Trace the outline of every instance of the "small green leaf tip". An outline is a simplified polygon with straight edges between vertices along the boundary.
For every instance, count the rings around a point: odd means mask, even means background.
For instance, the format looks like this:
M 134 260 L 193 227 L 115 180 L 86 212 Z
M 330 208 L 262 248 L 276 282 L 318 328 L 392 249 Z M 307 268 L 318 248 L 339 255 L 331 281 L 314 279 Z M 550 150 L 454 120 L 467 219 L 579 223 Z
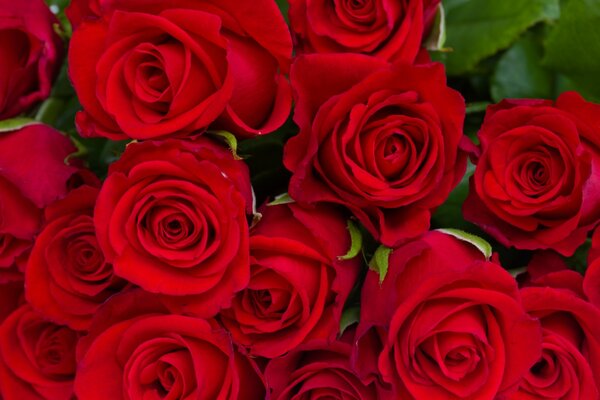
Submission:
M 387 274 L 389 265 L 389 258 L 393 250 L 390 248 L 382 245 L 376 250 L 369 264 L 369 268 L 379 274 L 379 280 L 380 284 L 382 284 Z
M 341 336 L 345 331 L 349 327 L 354 324 L 359 322 L 360 316 L 360 308 L 357 306 L 351 306 L 353 307 L 346 308 L 343 312 L 340 321 L 340 331 L 339 335 Z
M 292 199 L 288 193 L 284 193 L 275 197 L 273 201 L 267 204 L 267 206 L 272 206 L 286 204 L 294 203 L 295 201 L 296 200 Z
M 363 238 L 359 228 L 357 226 L 353 221 L 349 219 L 347 223 L 347 228 L 350 234 L 351 240 L 351 246 L 348 252 L 344 255 L 337 258 L 340 260 L 348 260 L 353 258 L 357 256 L 361 251 L 363 242 Z
M 443 4 L 439 4 L 432 30 L 425 42 L 425 47 L 430 51 L 437 51 L 446 52 L 450 50 L 444 47 L 446 40 L 446 23 L 445 12 Z
M 20 129 L 26 126 L 41 123 L 31 118 L 20 117 L 9 119 L 0 121 L 0 133 L 15 131 Z
M 438 229 L 438 231 L 452 236 L 458 239 L 469 243 L 478 248 L 484 255 L 486 259 L 490 259 L 492 252 L 492 247 L 487 241 L 480 237 L 464 231 L 457 229 Z
M 232 153 L 235 160 L 241 160 L 242 158 L 237 154 L 238 144 L 237 138 L 231 133 L 227 131 L 222 130 L 220 131 L 209 131 L 208 133 L 215 136 L 222 138 L 226 143 L 230 149 Z

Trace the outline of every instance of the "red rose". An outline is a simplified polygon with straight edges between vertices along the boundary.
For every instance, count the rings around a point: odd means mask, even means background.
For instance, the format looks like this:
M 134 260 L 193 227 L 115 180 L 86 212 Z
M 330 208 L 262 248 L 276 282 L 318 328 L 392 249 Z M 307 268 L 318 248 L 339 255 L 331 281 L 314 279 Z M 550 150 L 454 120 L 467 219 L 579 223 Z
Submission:
M 543 333 L 542 356 L 525 376 L 518 392 L 511 399 L 520 400 L 545 398 L 566 399 L 600 399 L 598 382 L 600 382 L 600 310 L 588 302 L 583 292 L 583 279 L 577 272 L 566 270 L 546 274 L 531 281 L 528 287 L 521 289 L 523 304 L 530 315 L 539 319 L 542 325 Z
M 367 400 L 391 399 L 390 393 L 377 386 L 375 382 L 365 382 L 356 375 L 350 364 L 350 358 L 352 351 L 351 336 L 348 331 L 342 339 L 332 343 L 322 342 L 309 345 L 303 345 L 284 356 L 270 361 L 265 372 L 265 378 L 271 390 L 271 396 L 272 400 L 297 399 L 320 399 Z
M 45 210 L 46 224 L 36 240 L 30 255 L 26 272 L 26 295 L 29 303 L 45 315 L 60 323 L 68 325 L 74 329 L 81 330 L 87 329 L 91 319 L 101 304 L 123 287 L 125 282 L 113 275 L 112 265 L 106 262 L 97 242 L 92 215 L 97 195 L 98 189 L 87 186 L 83 186 L 71 192 L 66 198 L 51 205 Z
M 465 155 L 457 148 L 461 140 L 465 106 L 460 94 L 446 86 L 444 70 L 440 63 L 423 66 L 390 65 L 380 60 L 360 55 L 338 54 L 299 57 L 292 68 L 292 79 L 297 100 L 294 119 L 301 129 L 300 134 L 288 141 L 285 150 L 284 161 L 287 168 L 293 172 L 289 188 L 290 196 L 302 203 L 330 202 L 345 205 L 375 237 L 387 246 L 394 246 L 407 239 L 417 237 L 428 229 L 432 210 L 443 203 L 454 186 L 459 182 L 465 171 Z
M 54 25 L 59 23 L 42 0 L 15 1 L 11 0 L 0 0 L 0 60 L 0 119 L 12 117 L 29 110 L 32 106 L 49 96 L 53 81 L 59 71 L 62 59 L 63 44 L 59 36 L 55 33 Z
M 75 392 L 80 399 L 92 400 L 149 399 L 159 398 L 178 399 L 224 399 L 256 400 L 265 398 L 264 383 L 252 361 L 236 351 L 227 332 L 210 321 L 185 316 L 164 314 L 144 293 L 134 292 L 113 297 L 95 318 L 90 334 L 78 347 L 78 369 L 75 381 Z
M 290 34 L 275 2 L 271 0 L 244 2 L 233 0 L 170 1 L 154 0 L 98 0 L 86 5 L 87 0 L 74 0 L 69 13 L 77 25 L 70 44 L 69 59 L 70 76 L 84 109 L 76 118 L 79 131 L 86 136 L 104 136 L 114 139 L 145 139 L 188 134 L 211 126 L 228 129 L 241 136 L 251 136 L 272 132 L 286 121 L 291 105 L 291 94 L 289 83 L 283 75 L 287 71 L 292 49 Z
M 246 287 L 249 277 L 248 223 L 245 215 L 252 210 L 252 194 L 248 170 L 243 161 L 234 160 L 231 151 L 202 136 L 192 141 L 174 140 L 130 144 L 120 160 L 111 165 L 108 176 L 100 192 L 95 210 L 94 220 L 100 245 L 108 262 L 113 264 L 116 275 L 126 279 L 148 291 L 175 297 L 172 306 L 194 307 L 194 311 L 203 316 L 213 316 L 223 306 L 229 305 L 234 293 Z
M 12 313 L 0 326 L 0 396 L 5 400 L 37 399 L 58 400 L 71 400 L 73 393 L 73 381 L 75 373 L 75 348 L 78 337 L 77 333 L 67 327 L 56 325 L 47 321 L 39 314 L 31 309 L 28 305 L 24 305 Z
M 588 232 L 600 221 L 600 205 L 596 195 L 600 189 L 600 131 L 596 121 L 600 106 L 585 101 L 575 92 L 561 94 L 556 103 L 543 100 L 507 100 L 488 108 L 484 123 L 478 134 L 480 147 L 476 152 L 476 169 L 471 181 L 471 190 L 463 208 L 464 218 L 477 224 L 504 245 L 524 249 L 552 249 L 564 255 L 570 255 L 584 242 Z
M 337 258 L 347 253 L 351 246 L 346 219 L 334 209 L 323 206 L 307 210 L 294 205 L 266 206 L 261 220 L 251 233 L 250 243 L 251 265 L 251 277 L 247 288 L 236 295 L 231 308 L 221 312 L 221 320 L 237 342 L 246 347 L 252 356 L 277 357 L 303 343 L 321 339 L 333 340 L 338 333 L 342 310 L 359 272 L 359 259 L 342 261 Z
M 439 4 L 441 0 L 372 0 L 358 1 L 338 0 L 332 1 L 290 0 L 289 16 L 300 53 L 337 53 L 346 52 L 367 54 L 388 60 L 412 63 L 421 49 L 422 42 L 429 31 Z
M 19 264 L 21 270 L 25 264 L 27 251 L 31 246 L 33 237 L 40 229 L 43 208 L 66 194 L 70 177 L 76 172 L 76 168 L 65 164 L 65 158 L 76 150 L 68 139 L 48 126 L 37 124 L 24 127 L 19 130 L 0 134 L 0 281 L 17 277 L 15 263 Z
M 360 323 L 358 328 L 356 361 L 358 367 L 367 373 L 375 361 L 384 382 L 391 384 L 399 399 L 497 399 L 516 390 L 521 378 L 539 358 L 541 347 L 540 325 L 525 313 L 516 283 L 512 276 L 495 263 L 485 261 L 484 256 L 474 246 L 439 232 L 430 232 L 420 239 L 394 250 L 389 260 L 389 270 L 382 285 L 376 272 L 369 272 L 362 290 Z M 380 350 L 373 355 L 378 343 Z

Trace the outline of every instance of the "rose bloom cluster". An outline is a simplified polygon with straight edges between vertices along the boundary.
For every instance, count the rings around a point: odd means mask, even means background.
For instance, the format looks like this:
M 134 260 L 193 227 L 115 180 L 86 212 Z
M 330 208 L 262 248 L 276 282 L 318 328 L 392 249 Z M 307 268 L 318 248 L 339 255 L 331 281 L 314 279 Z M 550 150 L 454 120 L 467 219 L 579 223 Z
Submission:
M 507 100 L 489 107 L 475 143 L 462 134 L 466 105 L 460 93 L 448 87 L 443 65 L 431 62 L 423 44 L 439 11 L 439 0 L 289 0 L 289 27 L 274 0 L 73 0 L 66 13 L 74 29 L 68 47 L 57 34 L 58 22 L 42 0 L 0 0 L 0 118 L 7 119 L 28 111 L 47 97 L 66 53 L 69 75 L 82 107 L 75 120 L 79 135 L 131 141 L 102 181 L 86 168 L 70 139 L 50 126 L 32 122 L 0 132 L 0 400 L 116 399 L 328 399 L 361 400 L 390 399 L 600 399 L 600 230 L 594 235 L 585 277 L 563 262 L 592 235 L 600 220 L 600 107 L 569 91 L 555 100 Z M 256 205 L 248 165 L 216 132 L 247 140 L 279 130 L 291 115 L 300 132 L 285 143 L 283 165 L 290 172 L 289 197 Z M 430 230 L 431 216 L 465 175 L 468 158 L 475 168 L 462 214 L 502 245 L 533 252 L 526 272 L 515 279 L 480 242 L 456 230 Z M 378 250 L 361 252 L 361 235 L 370 237 Z

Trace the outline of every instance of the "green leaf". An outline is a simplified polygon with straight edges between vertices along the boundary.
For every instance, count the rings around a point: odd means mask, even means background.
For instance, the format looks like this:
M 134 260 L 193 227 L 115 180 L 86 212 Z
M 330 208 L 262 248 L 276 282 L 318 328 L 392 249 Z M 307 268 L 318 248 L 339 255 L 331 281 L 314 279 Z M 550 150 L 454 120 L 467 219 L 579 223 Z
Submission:
M 573 255 L 569 257 L 565 260 L 567 265 L 571 268 L 584 275 L 586 270 L 587 270 L 588 264 L 587 260 L 592 243 L 592 239 L 586 239 L 586 241 L 577 249 Z
M 0 133 L 7 132 L 15 131 L 20 129 L 26 126 L 41 123 L 31 118 L 20 117 L 9 119 L 0 121 Z
M 380 284 L 383 283 L 388 271 L 389 265 L 389 258 L 393 250 L 391 248 L 381 245 L 383 246 L 378 247 L 373 256 L 369 264 L 369 268 L 379 274 L 379 280 Z
M 446 21 L 444 8 L 442 3 L 438 8 L 432 30 L 425 42 L 425 46 L 427 50 L 432 51 L 448 51 L 444 46 L 446 39 Z
M 61 22 L 61 26 L 54 26 L 56 33 L 63 38 L 70 38 L 72 33 L 72 27 L 68 19 L 65 14 L 64 10 L 69 4 L 71 0 L 45 0 L 50 9 L 52 13 L 56 15 L 57 19 Z
M 561 12 L 561 18 L 550 32 L 545 43 L 546 54 L 543 60 L 544 65 L 567 76 L 583 94 L 592 99 L 600 100 L 600 28 L 600 0 L 570 0 L 565 2 Z
M 509 273 L 515 278 L 524 273 L 527 272 L 527 267 L 519 267 L 521 268 L 516 268 L 508 270 Z
M 230 132 L 221 130 L 222 131 L 209 131 L 208 133 L 219 138 L 223 139 L 231 150 L 232 153 L 235 160 L 241 160 L 242 158 L 238 156 L 237 152 L 238 146 L 237 138 Z
M 357 306 L 354 306 L 347 308 L 343 311 L 340 322 L 340 337 L 344 333 L 347 328 L 352 325 L 359 322 L 360 316 L 360 308 Z
M 463 74 L 473 70 L 480 61 L 508 47 L 524 32 L 530 27 L 539 22 L 557 18 L 560 12 L 558 0 L 445 0 L 447 40 L 446 46 L 452 48 L 453 52 L 445 53 L 439 58 L 445 61 L 449 75 Z
M 276 0 L 276 2 L 280 10 L 286 21 L 287 23 L 288 21 L 288 14 L 289 4 L 288 0 Z
M 353 258 L 357 256 L 360 252 L 362 248 L 363 240 L 362 235 L 360 230 L 357 226 L 353 221 L 349 219 L 347 223 L 347 228 L 350 234 L 351 240 L 351 246 L 347 254 L 338 257 L 338 259 L 343 260 L 348 260 Z
M 467 104 L 466 109 L 466 114 L 470 114 L 486 112 L 487 108 L 491 103 L 486 101 L 481 101 L 479 102 L 475 102 Z
M 61 113 L 65 105 L 64 101 L 58 98 L 50 97 L 43 102 L 40 107 L 35 117 L 36 120 L 49 125 L 54 125 L 58 117 Z
M 492 254 L 492 247 L 487 241 L 480 237 L 464 231 L 457 229 L 438 229 L 438 231 L 452 236 L 458 239 L 469 243 L 478 248 L 484 255 L 486 259 L 490 258 Z
M 548 70 L 541 65 L 541 59 L 543 55 L 543 49 L 540 43 L 531 35 L 526 35 L 518 41 L 506 52 L 502 56 L 498 62 L 492 78 L 491 93 L 493 99 L 497 102 L 505 98 L 553 98 L 554 75 Z
M 277 205 L 294 203 L 295 201 L 288 193 L 284 193 L 275 197 L 273 201 L 267 204 L 267 206 L 273 206 Z

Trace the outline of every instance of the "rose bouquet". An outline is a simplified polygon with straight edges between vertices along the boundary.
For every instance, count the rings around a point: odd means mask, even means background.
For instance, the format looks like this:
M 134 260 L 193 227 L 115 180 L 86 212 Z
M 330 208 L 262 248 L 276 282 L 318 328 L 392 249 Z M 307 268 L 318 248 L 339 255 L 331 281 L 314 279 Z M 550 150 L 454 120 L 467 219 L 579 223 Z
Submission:
M 591 21 L 600 18 L 598 0 L 445 0 L 46 0 L 0 0 L 0 400 L 141 399 L 346 399 L 366 400 L 385 399 L 600 399 L 600 178 L 600 50 Z

